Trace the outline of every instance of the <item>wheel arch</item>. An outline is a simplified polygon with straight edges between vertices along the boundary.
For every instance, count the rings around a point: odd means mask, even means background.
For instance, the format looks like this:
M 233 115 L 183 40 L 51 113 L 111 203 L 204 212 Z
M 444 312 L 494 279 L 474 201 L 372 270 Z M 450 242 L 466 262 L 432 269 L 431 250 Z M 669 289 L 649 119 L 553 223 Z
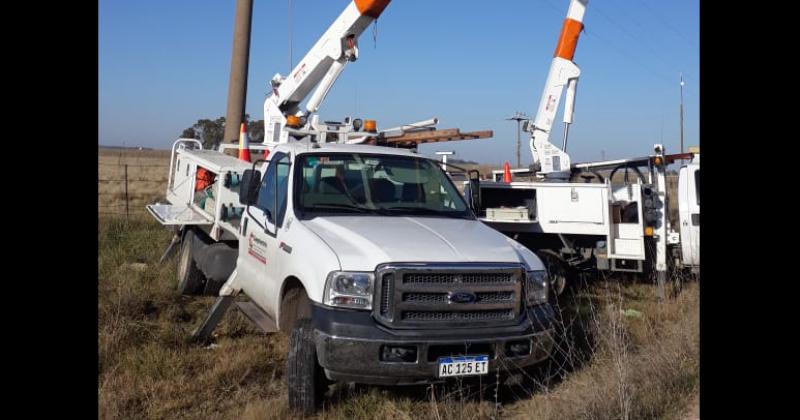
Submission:
M 289 333 L 297 319 L 311 316 L 311 300 L 308 295 L 308 290 L 305 283 L 297 276 L 291 275 L 284 279 L 280 289 L 276 323 L 280 331 Z

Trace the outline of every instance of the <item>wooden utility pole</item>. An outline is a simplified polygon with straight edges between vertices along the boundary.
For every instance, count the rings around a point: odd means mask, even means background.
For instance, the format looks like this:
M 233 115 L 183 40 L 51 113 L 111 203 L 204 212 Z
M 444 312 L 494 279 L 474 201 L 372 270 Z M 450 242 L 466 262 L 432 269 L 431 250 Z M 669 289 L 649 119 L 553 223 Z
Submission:
M 513 120 L 517 122 L 516 145 L 516 154 L 517 162 L 516 167 L 519 168 L 521 167 L 521 158 L 520 149 L 521 145 L 520 140 L 520 135 L 521 129 L 520 125 L 522 121 L 530 120 L 530 118 L 524 114 L 517 111 L 512 117 L 505 119 L 508 120 Z

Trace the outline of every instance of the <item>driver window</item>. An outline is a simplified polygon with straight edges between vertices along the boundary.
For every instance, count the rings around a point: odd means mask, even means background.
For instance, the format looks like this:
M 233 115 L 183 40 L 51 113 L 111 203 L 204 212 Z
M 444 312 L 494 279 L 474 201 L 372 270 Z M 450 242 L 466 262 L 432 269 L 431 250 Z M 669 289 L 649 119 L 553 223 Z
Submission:
M 264 176 L 257 198 L 256 207 L 263 211 L 270 223 L 275 223 L 275 215 L 278 214 L 278 226 L 282 220 L 286 209 L 289 168 L 289 156 L 282 153 L 278 153 L 272 158 Z M 276 212 L 276 186 L 277 190 L 278 212 Z

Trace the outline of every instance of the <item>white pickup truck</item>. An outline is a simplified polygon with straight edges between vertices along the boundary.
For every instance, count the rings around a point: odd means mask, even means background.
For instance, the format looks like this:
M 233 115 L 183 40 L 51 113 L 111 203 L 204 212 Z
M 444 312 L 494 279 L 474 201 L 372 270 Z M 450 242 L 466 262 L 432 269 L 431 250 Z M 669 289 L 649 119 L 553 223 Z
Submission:
M 530 250 L 478 220 L 471 207 L 436 161 L 410 151 L 387 147 L 333 143 L 295 142 L 274 145 L 267 160 L 249 164 L 215 151 L 177 146 L 167 195 L 171 203 L 147 206 L 160 222 L 176 226 L 182 240 L 177 281 L 182 293 L 220 296 L 209 317 L 218 322 L 220 308 L 242 293 L 250 300 L 249 318 L 290 334 L 288 377 L 290 407 L 312 413 L 331 381 L 383 384 L 420 384 L 441 381 L 452 376 L 485 375 L 506 364 L 522 368 L 547 359 L 552 351 L 554 311 L 549 303 L 549 283 L 542 261 Z M 211 178 L 197 179 L 198 167 L 214 174 Z M 199 204 L 202 193 L 217 200 Z M 477 186 L 477 172 L 469 176 Z M 190 186 L 203 180 L 199 189 Z

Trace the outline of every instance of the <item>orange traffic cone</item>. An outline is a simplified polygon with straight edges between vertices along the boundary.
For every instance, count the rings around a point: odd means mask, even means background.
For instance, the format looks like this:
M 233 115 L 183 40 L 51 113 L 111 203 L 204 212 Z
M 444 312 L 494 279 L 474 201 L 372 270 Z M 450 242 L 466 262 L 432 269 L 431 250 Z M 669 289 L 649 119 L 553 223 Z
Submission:
M 239 159 L 244 161 L 251 162 L 251 159 L 249 147 L 249 141 L 247 136 L 246 123 L 242 121 L 240 131 L 239 154 Z
M 512 177 L 510 169 L 510 165 L 508 161 L 506 161 L 504 165 L 503 182 L 506 183 L 511 183 L 512 181 Z

